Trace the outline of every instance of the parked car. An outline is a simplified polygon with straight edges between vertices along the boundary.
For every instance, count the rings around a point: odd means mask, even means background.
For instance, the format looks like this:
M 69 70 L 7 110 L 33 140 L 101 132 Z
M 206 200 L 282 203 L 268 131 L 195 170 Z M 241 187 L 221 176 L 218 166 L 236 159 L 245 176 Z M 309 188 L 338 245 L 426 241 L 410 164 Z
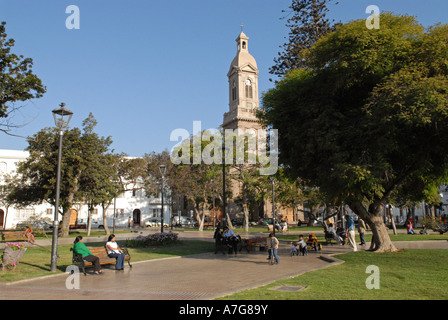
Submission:
M 235 218 L 230 220 L 232 221 L 231 222 L 233 226 L 243 226 L 243 224 L 244 220 L 241 218 Z
M 161 218 L 159 217 L 152 217 L 154 218 L 150 218 L 144 222 L 145 227 L 160 227 L 161 225 Z M 167 221 L 165 219 L 163 225 L 165 227 L 169 227 L 169 225 Z
M 91 223 L 91 228 L 94 229 L 104 229 L 104 224 L 102 223 L 100 223 L 96 220 L 92 220 Z M 88 224 L 88 219 L 79 219 L 77 225 L 85 225 L 85 228 L 87 228 Z
M 37 229 L 50 230 L 52 227 L 52 225 L 44 221 L 34 221 L 32 222 L 21 222 L 16 225 L 16 229 L 26 229 L 27 226 L 30 225 L 32 229 Z
M 174 216 L 173 219 L 173 224 L 176 226 L 193 226 L 194 224 L 194 223 L 190 217 L 182 216 Z

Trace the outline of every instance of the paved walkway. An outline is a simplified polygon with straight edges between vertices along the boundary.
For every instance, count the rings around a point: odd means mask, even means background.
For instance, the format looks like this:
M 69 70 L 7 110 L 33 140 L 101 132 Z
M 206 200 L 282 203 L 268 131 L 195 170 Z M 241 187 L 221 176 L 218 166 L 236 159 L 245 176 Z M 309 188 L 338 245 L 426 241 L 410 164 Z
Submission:
M 99 299 L 142 300 L 206 300 L 224 296 L 245 289 L 258 287 L 284 278 L 296 276 L 306 272 L 331 266 L 343 262 L 331 256 L 335 254 L 351 251 L 348 246 L 324 246 L 323 251 L 319 253 L 312 252 L 307 256 L 289 256 L 289 243 L 281 243 L 280 252 L 280 264 L 272 266 L 266 262 L 266 253 L 260 252 L 243 253 L 236 255 L 228 255 L 209 253 L 139 262 L 134 262 L 131 270 L 126 264 L 125 271 L 120 271 L 104 268 L 104 274 L 99 276 L 91 274 L 86 275 L 80 274 L 79 289 L 67 289 L 66 284 L 69 274 L 62 274 L 31 280 L 22 281 L 6 285 L 0 285 L 0 299 L 44 300 L 65 299 L 94 300 Z M 409 243 L 395 242 L 399 248 L 418 246 L 448 248 L 448 241 L 426 241 Z M 209 239 L 213 235 L 209 232 L 179 232 L 179 239 Z M 71 243 L 72 239 L 61 239 L 62 242 L 67 241 Z M 88 239 L 97 241 L 102 239 Z

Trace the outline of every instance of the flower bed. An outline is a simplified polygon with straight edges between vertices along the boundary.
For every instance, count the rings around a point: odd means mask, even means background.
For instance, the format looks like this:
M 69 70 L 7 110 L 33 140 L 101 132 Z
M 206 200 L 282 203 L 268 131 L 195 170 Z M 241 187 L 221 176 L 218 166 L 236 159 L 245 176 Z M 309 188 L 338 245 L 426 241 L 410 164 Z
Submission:
M 173 244 L 178 241 L 178 234 L 170 232 L 168 233 L 158 233 L 152 234 L 145 236 L 139 235 L 134 239 L 130 239 L 126 240 L 126 247 L 144 247 L 159 246 L 163 246 Z

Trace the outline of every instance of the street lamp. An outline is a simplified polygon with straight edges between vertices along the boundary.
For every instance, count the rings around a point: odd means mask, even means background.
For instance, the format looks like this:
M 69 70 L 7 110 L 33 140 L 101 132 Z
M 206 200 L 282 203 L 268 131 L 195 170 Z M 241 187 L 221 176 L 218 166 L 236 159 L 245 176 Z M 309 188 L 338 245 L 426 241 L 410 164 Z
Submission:
M 275 238 L 275 207 L 274 190 L 274 184 L 275 180 L 274 176 L 272 176 L 270 177 L 272 184 L 272 204 L 273 220 L 273 234 Z
M 223 229 L 226 225 L 225 226 L 226 212 L 226 183 L 225 178 L 226 174 L 225 169 L 225 152 L 227 148 L 223 145 L 222 146 L 222 163 L 223 181 L 223 197 L 222 195 L 223 201 L 223 214 L 221 222 L 221 226 Z
M 161 233 L 163 233 L 163 229 L 164 219 L 163 214 L 164 216 L 164 177 L 166 173 L 166 166 L 164 165 L 160 165 L 159 168 L 160 174 L 161 172 L 162 179 L 161 198 L 162 202 L 161 215 Z
M 73 112 L 65 108 L 65 103 L 61 103 L 59 108 L 55 109 L 52 111 L 56 127 L 58 128 L 59 134 L 59 144 L 58 157 L 57 178 L 56 190 L 55 203 L 55 209 L 53 225 L 52 253 L 51 260 L 51 270 L 52 272 L 56 271 L 57 265 L 57 251 L 58 229 L 59 200 L 60 192 L 61 168 L 62 150 L 63 134 L 64 130 L 66 130 L 73 114 Z

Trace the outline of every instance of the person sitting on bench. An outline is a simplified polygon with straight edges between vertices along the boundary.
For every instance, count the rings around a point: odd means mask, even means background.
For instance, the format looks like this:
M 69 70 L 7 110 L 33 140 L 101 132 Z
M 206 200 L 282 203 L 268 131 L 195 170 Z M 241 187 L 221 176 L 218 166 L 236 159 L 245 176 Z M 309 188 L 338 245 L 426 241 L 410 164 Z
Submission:
M 73 249 L 75 253 L 80 254 L 83 258 L 85 260 L 92 263 L 94 267 L 94 274 L 95 274 L 99 275 L 104 273 L 101 270 L 99 259 L 98 257 L 93 255 L 92 253 L 82 241 L 83 241 L 83 237 L 78 235 L 75 239 Z
M 124 270 L 124 265 L 125 255 L 118 245 L 116 241 L 115 242 L 116 238 L 114 234 L 111 234 L 108 239 L 108 242 L 106 243 L 106 247 L 108 255 L 111 258 L 115 258 L 116 260 L 115 270 Z
M 224 231 L 223 234 L 225 243 L 228 245 L 229 249 L 229 253 L 232 253 L 232 250 L 236 255 L 237 251 L 237 245 L 238 241 L 236 236 L 233 230 L 232 230 L 227 227 L 225 227 L 223 231 Z

